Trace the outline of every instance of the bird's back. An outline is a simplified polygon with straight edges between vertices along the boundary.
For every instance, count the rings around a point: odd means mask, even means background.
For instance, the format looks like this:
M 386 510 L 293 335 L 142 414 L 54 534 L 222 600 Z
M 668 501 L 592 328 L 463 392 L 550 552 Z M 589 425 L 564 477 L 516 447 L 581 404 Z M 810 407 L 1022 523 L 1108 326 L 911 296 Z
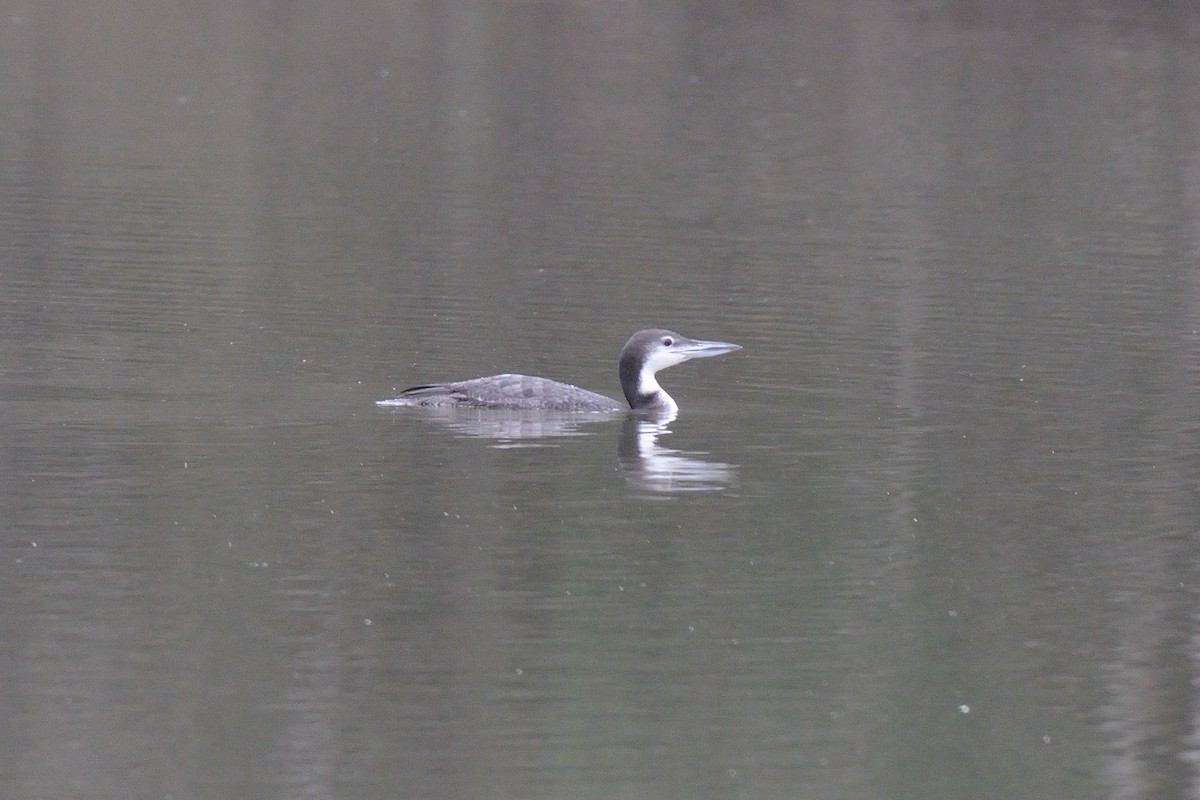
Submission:
M 605 396 L 568 384 L 544 378 L 507 373 L 457 382 L 417 386 L 405 390 L 392 400 L 379 402 L 388 405 L 465 407 L 482 408 L 534 409 L 570 411 L 608 412 L 626 410 L 627 406 Z

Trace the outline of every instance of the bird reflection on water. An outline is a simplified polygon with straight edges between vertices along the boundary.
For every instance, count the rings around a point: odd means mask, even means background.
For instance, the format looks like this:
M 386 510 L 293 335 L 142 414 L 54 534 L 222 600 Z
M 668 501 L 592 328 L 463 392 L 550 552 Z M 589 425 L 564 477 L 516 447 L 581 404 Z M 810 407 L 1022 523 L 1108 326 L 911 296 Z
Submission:
M 670 425 L 676 417 L 674 413 L 649 417 L 625 413 L 606 414 L 438 407 L 423 410 L 422 416 L 435 420 L 462 436 L 491 440 L 495 449 L 558 447 L 562 439 L 603 434 L 607 422 L 622 418 L 618 447 L 620 470 L 627 482 L 644 490 L 656 493 L 675 493 L 722 490 L 736 486 L 739 466 L 710 459 L 707 453 L 672 449 L 660 445 L 659 438 L 671 433 Z

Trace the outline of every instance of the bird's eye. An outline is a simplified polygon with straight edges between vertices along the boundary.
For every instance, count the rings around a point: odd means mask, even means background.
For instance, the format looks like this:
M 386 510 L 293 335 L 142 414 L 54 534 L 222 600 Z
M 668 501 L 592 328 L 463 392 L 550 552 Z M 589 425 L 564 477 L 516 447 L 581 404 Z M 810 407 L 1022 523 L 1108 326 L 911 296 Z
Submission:
M 670 347 L 675 343 L 671 337 L 663 337 L 662 344 L 667 347 Z

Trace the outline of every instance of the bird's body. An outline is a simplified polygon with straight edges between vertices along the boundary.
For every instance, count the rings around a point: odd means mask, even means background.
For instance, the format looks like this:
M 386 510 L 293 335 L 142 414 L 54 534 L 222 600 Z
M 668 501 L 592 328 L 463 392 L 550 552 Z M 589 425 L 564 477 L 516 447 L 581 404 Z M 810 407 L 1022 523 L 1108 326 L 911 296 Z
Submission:
M 431 406 L 586 412 L 613 412 L 629 409 L 671 413 L 679 409 L 673 400 L 661 387 L 654 376 L 657 371 L 693 358 L 713 356 L 739 349 L 738 345 L 721 342 L 692 340 L 667 330 L 650 329 L 636 332 L 622 349 L 619 361 L 619 374 L 627 405 L 602 395 L 550 379 L 508 373 L 456 382 L 416 386 L 405 390 L 393 399 L 378 401 L 379 406 Z
M 403 391 L 395 401 L 380 401 L 381 405 L 452 406 L 483 408 L 536 409 L 569 411 L 611 412 L 625 410 L 627 406 L 605 396 L 546 378 L 507 373 L 498 375 L 448 383 L 412 387 Z

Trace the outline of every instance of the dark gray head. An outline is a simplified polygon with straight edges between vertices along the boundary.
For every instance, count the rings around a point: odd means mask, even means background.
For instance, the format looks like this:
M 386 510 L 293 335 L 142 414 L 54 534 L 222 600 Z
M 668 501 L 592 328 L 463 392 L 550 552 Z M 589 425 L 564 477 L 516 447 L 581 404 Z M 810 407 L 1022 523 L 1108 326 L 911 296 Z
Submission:
M 657 371 L 691 359 L 714 356 L 740 349 L 739 345 L 716 341 L 693 340 L 665 329 L 646 329 L 633 334 L 620 352 L 619 373 L 624 394 L 632 409 L 671 412 L 678 411 L 677 403 L 660 387 L 654 375 Z

